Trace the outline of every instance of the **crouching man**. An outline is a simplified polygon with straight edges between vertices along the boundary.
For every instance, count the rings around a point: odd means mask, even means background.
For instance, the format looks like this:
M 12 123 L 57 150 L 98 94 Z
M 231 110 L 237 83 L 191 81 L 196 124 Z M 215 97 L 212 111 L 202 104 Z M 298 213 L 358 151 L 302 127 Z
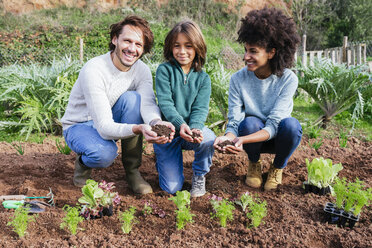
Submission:
M 83 67 L 72 89 L 66 111 L 61 121 L 63 128 L 63 134 L 67 144 L 78 156 L 76 160 L 73 181 L 76 186 L 82 187 L 90 176 L 93 168 L 105 168 L 111 165 L 118 154 L 116 140 L 121 139 L 122 153 L 122 161 L 125 169 L 127 182 L 135 194 L 146 194 L 152 192 L 152 188 L 142 177 L 139 172 L 142 155 L 142 138 L 150 143 L 165 144 L 173 139 L 175 127 L 170 123 L 161 121 L 160 112 L 155 100 L 152 77 L 149 67 L 140 60 L 141 56 L 150 51 L 153 44 L 153 34 L 147 21 L 137 16 L 128 16 L 123 20 L 111 26 L 109 52 L 88 61 Z M 157 136 L 155 132 L 151 131 L 151 125 L 160 124 L 170 127 L 172 131 L 170 138 Z

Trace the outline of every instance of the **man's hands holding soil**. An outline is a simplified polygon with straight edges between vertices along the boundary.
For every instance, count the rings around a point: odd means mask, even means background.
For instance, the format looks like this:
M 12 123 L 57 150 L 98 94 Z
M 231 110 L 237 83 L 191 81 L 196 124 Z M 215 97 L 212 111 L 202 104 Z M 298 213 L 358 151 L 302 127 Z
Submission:
M 136 134 L 140 134 L 141 132 L 143 135 L 145 140 L 150 143 L 162 144 L 169 143 L 173 140 L 175 133 L 175 127 L 169 122 L 158 120 L 154 126 L 165 126 L 165 127 L 170 129 L 170 131 L 168 135 L 164 135 L 163 133 L 160 133 L 160 135 L 155 131 L 153 129 L 150 125 L 146 124 L 135 125 L 133 128 L 133 132 Z

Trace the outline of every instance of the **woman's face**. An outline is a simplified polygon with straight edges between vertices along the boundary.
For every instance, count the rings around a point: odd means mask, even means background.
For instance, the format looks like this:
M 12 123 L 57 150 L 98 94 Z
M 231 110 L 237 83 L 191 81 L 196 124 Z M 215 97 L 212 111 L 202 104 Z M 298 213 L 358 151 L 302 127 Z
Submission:
M 175 42 L 172 50 L 173 56 L 181 66 L 182 70 L 183 69 L 184 73 L 188 73 L 191 67 L 193 61 L 195 57 L 195 53 L 196 53 L 192 43 L 185 34 L 181 33 L 179 33 Z
M 245 48 L 244 61 L 246 65 L 248 70 L 254 72 L 257 77 L 261 79 L 269 77 L 271 74 L 271 69 L 269 64 L 269 60 L 272 59 L 275 54 L 275 50 L 274 48 L 269 52 L 266 51 L 266 48 L 255 45 L 251 45 L 247 43 L 246 42 L 244 46 Z

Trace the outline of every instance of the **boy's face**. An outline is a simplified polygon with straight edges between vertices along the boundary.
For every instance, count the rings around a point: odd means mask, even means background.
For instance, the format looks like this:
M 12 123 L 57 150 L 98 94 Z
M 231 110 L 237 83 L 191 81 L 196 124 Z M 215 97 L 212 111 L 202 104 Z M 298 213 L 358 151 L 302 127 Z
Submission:
M 255 45 L 251 45 L 245 42 L 244 49 L 245 47 L 244 61 L 246 65 L 248 70 L 251 71 L 255 72 L 256 76 L 261 75 L 268 75 L 268 77 L 271 73 L 270 65 L 269 64 L 269 60 L 272 59 L 275 54 L 275 49 L 273 49 L 269 52 L 266 51 L 266 48 Z
M 144 49 L 144 41 L 143 34 L 140 28 L 130 25 L 125 25 L 122 29 L 121 33 L 118 38 L 116 36 L 112 39 L 112 43 L 115 45 L 115 49 L 112 53 L 111 56 L 114 64 L 119 70 L 124 71 L 128 71 L 135 62 L 142 56 Z
M 196 54 L 195 49 L 192 43 L 185 34 L 181 33 L 179 33 L 175 42 L 172 50 L 173 56 L 181 66 L 181 67 L 185 73 L 188 73 L 190 69 Z

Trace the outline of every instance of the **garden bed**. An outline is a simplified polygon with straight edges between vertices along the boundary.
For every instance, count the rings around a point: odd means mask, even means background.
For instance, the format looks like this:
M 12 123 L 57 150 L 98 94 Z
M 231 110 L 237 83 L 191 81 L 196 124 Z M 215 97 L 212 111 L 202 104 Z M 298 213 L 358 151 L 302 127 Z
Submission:
M 344 168 L 338 175 L 353 180 L 357 177 L 365 182 L 368 187 L 372 187 L 372 142 L 363 142 L 354 138 L 348 141 L 348 148 L 339 148 L 338 139 L 325 139 L 321 148 L 316 151 L 308 145 L 309 141 L 305 138 L 290 160 L 283 174 L 283 185 L 275 192 L 265 192 L 261 189 L 255 190 L 245 185 L 244 181 L 248 160 L 245 154 L 234 155 L 215 153 L 211 170 L 207 177 L 207 196 L 191 200 L 191 212 L 196 215 L 193 223 L 189 224 L 182 230 L 177 230 L 175 220 L 175 204 L 168 200 L 169 195 L 160 190 L 155 165 L 155 157 L 151 146 L 147 146 L 143 157 L 142 174 L 153 187 L 155 193 L 143 196 L 135 196 L 129 189 L 124 179 L 125 173 L 119 156 L 110 168 L 93 171 L 93 179 L 97 181 L 103 179 L 109 182 L 114 182 L 122 200 L 119 207 L 114 210 L 114 216 L 105 216 L 99 219 L 84 221 L 80 226 L 85 229 L 74 236 L 59 228 L 64 214 L 62 208 L 65 204 L 74 205 L 82 195 L 80 189 L 72 185 L 75 154 L 65 155 L 58 152 L 54 141 L 48 139 L 42 144 L 23 143 L 25 154 L 20 156 L 9 143 L 0 143 L 0 194 L 22 194 L 30 196 L 47 194 L 50 186 L 55 194 L 56 207 L 40 214 L 29 226 L 27 235 L 21 241 L 6 223 L 12 214 L 12 210 L 7 210 L 0 206 L 0 247 L 156 247 L 321 247 L 372 247 L 372 211 L 370 207 L 363 210 L 356 226 L 352 229 L 339 227 L 327 223 L 323 208 L 326 202 L 335 201 L 330 194 L 323 196 L 305 192 L 301 185 L 306 179 L 306 171 L 305 158 L 312 159 L 318 157 L 330 158 L 335 163 L 342 163 Z M 264 219 L 264 223 L 255 229 L 246 229 L 247 219 L 237 205 L 234 222 L 228 222 L 227 228 L 221 228 L 216 220 L 210 218 L 211 206 L 207 197 L 212 194 L 226 198 L 233 198 L 247 191 L 258 194 L 261 199 L 267 201 L 268 214 Z M 126 211 L 131 206 L 136 206 L 139 223 L 134 226 L 130 234 L 123 234 L 117 217 L 119 211 Z M 139 211 L 143 209 L 144 201 L 150 201 L 167 213 L 164 219 L 153 215 L 142 216 Z M 185 170 L 185 189 L 189 189 L 191 183 L 193 152 L 184 152 Z M 264 154 L 262 158 L 265 172 L 273 155 Z

